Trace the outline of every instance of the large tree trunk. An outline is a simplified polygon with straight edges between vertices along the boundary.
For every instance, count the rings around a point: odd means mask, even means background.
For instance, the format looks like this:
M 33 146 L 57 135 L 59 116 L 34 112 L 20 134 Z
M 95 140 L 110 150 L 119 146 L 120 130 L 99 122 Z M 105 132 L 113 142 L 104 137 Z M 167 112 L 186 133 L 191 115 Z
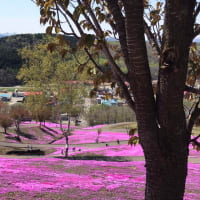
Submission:
M 146 184 L 145 199 L 148 200 L 179 200 L 183 199 L 184 195 L 185 184 L 187 173 L 187 154 L 182 156 L 178 155 L 174 155 L 174 157 L 171 157 L 163 159 L 162 157 L 154 159 L 155 160 L 146 160 Z M 178 158 L 176 157 L 181 156 Z
M 136 110 L 136 116 L 138 124 L 138 133 L 140 138 L 140 142 L 144 150 L 146 171 L 146 183 L 145 200 L 179 200 L 183 199 L 187 172 L 188 145 L 189 137 L 187 133 L 185 116 L 183 108 L 183 95 L 187 70 L 187 64 L 189 51 L 192 35 L 192 16 L 194 5 L 194 1 L 182 0 L 184 1 L 176 0 L 178 1 L 167 0 L 166 9 L 166 16 L 164 30 L 164 37 L 161 52 L 159 77 L 158 92 L 157 97 L 155 102 L 152 87 L 144 35 L 143 18 L 143 1 L 133 0 L 124 0 L 127 42 L 129 57 L 128 75 L 131 89 L 134 95 Z M 178 31 L 182 31 L 181 35 Z
M 184 196 L 185 184 L 187 173 L 188 146 L 187 133 L 186 129 L 184 125 L 185 120 L 181 121 L 179 116 L 179 119 L 174 119 L 174 123 L 169 125 L 168 126 L 168 131 L 162 128 L 159 129 L 159 147 L 156 155 L 156 148 L 153 156 L 152 150 L 150 146 L 145 145 L 146 179 L 146 183 L 145 200 L 181 200 Z M 176 124 L 176 131 L 174 126 L 172 126 Z

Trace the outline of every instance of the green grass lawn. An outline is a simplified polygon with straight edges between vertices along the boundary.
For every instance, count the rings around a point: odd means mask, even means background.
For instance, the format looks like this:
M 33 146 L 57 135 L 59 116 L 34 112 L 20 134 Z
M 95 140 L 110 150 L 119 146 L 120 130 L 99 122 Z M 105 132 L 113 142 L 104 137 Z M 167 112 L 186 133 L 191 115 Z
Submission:
M 122 130 L 126 131 L 128 128 L 128 130 L 134 128 L 132 129 L 137 128 L 137 123 L 135 122 L 121 122 L 123 123 L 119 123 L 106 126 L 101 129 L 103 130 L 107 129 L 105 130 Z
M 200 134 L 200 126 L 194 126 L 192 131 L 192 135 L 196 135 L 195 136 Z

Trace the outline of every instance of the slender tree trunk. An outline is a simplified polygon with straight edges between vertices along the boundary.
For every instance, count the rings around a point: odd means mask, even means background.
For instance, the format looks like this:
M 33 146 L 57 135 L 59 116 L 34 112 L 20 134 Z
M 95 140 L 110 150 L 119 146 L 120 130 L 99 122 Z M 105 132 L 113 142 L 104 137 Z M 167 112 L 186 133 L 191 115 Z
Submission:
M 71 116 L 69 114 L 68 119 L 68 124 L 67 129 L 67 133 L 70 134 L 70 130 L 71 120 Z
M 65 136 L 66 140 L 65 153 L 65 157 L 67 158 L 68 157 L 69 145 L 68 138 L 68 134 L 67 132 Z
M 4 133 L 6 136 L 7 132 L 7 128 L 4 128 Z
M 65 133 L 66 142 L 65 153 L 65 157 L 67 158 L 68 157 L 69 145 L 68 137 L 70 134 L 70 130 L 71 118 L 69 114 L 68 118 L 68 122 L 67 131 Z
M 19 125 L 20 123 L 17 119 L 15 122 L 17 136 L 17 137 L 19 141 L 21 141 L 20 136 L 20 129 Z
M 19 125 L 19 121 L 17 120 L 15 121 L 16 131 L 19 137 L 20 130 Z

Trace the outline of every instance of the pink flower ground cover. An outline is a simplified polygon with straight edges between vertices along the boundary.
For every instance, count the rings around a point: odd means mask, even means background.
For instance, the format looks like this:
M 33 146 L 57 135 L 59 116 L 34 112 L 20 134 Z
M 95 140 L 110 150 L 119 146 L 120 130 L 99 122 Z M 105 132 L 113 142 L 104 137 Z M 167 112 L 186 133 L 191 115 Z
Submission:
M 131 199 L 139 200 L 144 199 L 145 173 L 144 162 L 116 162 L 94 161 L 68 160 L 54 159 L 56 158 L 14 159 L 0 158 L 0 199 L 4 200 L 11 199 L 29 200 L 34 199 L 40 199 L 44 200 L 55 199 L 85 199 L 83 200 L 91 199 L 95 200 L 108 199 L 124 200 Z M 185 200 L 198 200 L 200 196 L 200 182 L 199 178 L 200 168 L 200 164 L 189 164 L 189 171 L 187 179 L 186 188 Z
M 82 151 L 80 152 L 73 152 L 73 151 L 69 154 L 71 155 L 86 154 L 93 153 L 97 155 L 112 156 L 144 156 L 144 154 L 141 146 L 139 145 L 134 146 L 126 145 L 119 145 L 117 146 L 112 146 L 104 147 L 89 149 L 82 149 Z
M 97 135 L 97 131 L 78 130 L 77 131 L 76 129 L 70 137 L 69 135 L 69 143 L 72 144 L 76 144 L 91 143 L 95 143 L 96 141 Z M 129 138 L 128 134 L 127 133 L 111 132 L 104 132 L 104 131 L 100 134 L 99 138 L 99 142 L 107 142 L 121 140 L 128 140 Z M 53 144 L 65 144 L 65 138 L 62 139 L 57 141 Z
M 143 150 L 141 146 L 142 145 L 131 146 L 127 144 L 128 145 L 120 145 L 114 146 L 102 147 L 89 149 L 87 148 L 82 148 L 81 151 L 77 151 L 75 152 L 71 151 L 70 150 L 69 155 L 77 155 L 81 154 L 88 155 L 92 153 L 95 155 L 112 156 L 144 156 Z M 197 150 L 194 150 L 192 145 L 190 145 L 190 157 L 198 157 L 200 156 L 200 152 L 197 152 Z

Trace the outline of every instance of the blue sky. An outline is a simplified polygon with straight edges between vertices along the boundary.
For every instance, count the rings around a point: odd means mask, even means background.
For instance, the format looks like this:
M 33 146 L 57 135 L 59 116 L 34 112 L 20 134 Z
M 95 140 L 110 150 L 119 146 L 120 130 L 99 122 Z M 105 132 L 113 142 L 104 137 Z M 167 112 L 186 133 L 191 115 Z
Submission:
M 1 2 L 0 23 L 0 33 L 41 33 L 45 32 L 45 27 L 41 25 L 40 26 L 39 18 L 40 20 L 39 8 L 30 0 L 4 0 Z
M 44 33 L 46 28 L 42 25 L 40 25 L 39 19 L 40 21 L 39 7 L 38 7 L 30 0 L 2 0 L 1 4 L 0 21 L 0 33 Z M 155 0 L 151 0 L 151 1 L 155 3 Z

